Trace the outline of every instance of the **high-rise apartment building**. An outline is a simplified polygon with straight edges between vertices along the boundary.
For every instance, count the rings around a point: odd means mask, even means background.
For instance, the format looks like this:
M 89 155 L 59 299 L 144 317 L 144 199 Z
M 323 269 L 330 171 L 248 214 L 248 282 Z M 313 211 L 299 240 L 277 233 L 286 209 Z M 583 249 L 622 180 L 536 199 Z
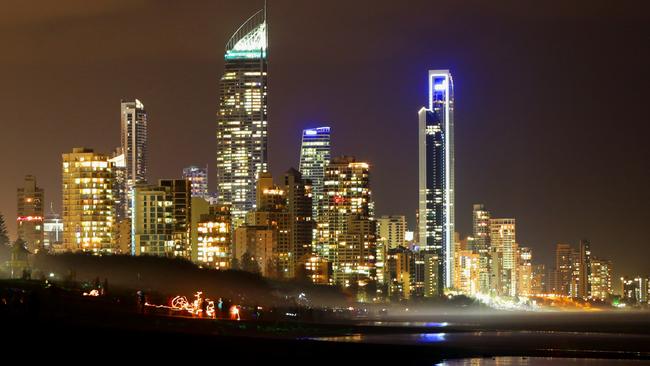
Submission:
M 26 175 L 24 181 L 23 186 L 17 189 L 17 233 L 19 238 L 25 241 L 27 251 L 34 253 L 43 248 L 44 232 L 44 190 L 38 187 L 34 176 Z
M 462 293 L 469 295 L 473 295 L 479 291 L 479 255 L 471 250 L 465 249 L 461 249 L 461 245 L 458 241 L 454 252 L 455 257 L 454 264 L 455 267 L 453 273 L 454 275 L 453 288 Z
M 271 249 L 270 256 L 265 259 L 266 270 L 264 275 L 280 278 L 291 278 L 294 276 L 295 262 L 294 254 L 292 248 L 292 224 L 287 207 L 287 193 L 282 187 L 276 186 L 270 173 L 262 173 L 258 179 L 256 193 L 257 197 L 256 202 L 257 209 L 247 214 L 246 225 L 257 227 L 264 227 L 272 232 L 272 238 L 273 244 Z
M 394 301 L 398 301 L 402 299 L 409 299 L 411 296 L 411 266 L 413 253 L 407 248 L 403 246 L 399 246 L 393 249 L 388 249 L 385 261 L 386 267 L 386 282 L 388 286 L 388 294 L 390 299 Z
M 621 277 L 622 296 L 622 300 L 628 305 L 633 305 L 631 306 L 637 305 L 639 301 L 638 296 L 639 290 L 640 292 L 639 283 L 633 278 L 629 277 L 625 276 L 626 277 Z
M 380 284 L 385 284 L 387 281 L 387 268 L 386 266 L 387 254 L 390 250 L 402 247 L 406 247 L 406 220 L 405 216 L 394 215 L 392 216 L 383 216 L 377 219 L 377 253 L 376 257 L 377 279 Z
M 206 198 L 209 196 L 208 187 L 208 168 L 207 166 L 204 168 L 196 166 L 190 166 L 183 169 L 183 179 L 190 181 L 191 197 L 197 197 Z
M 589 278 L 590 288 L 590 298 L 605 301 L 612 293 L 612 265 L 611 261 L 601 259 L 592 257 L 590 263 L 590 274 Z
M 208 214 L 202 214 L 197 224 L 197 228 L 196 263 L 207 268 L 226 269 L 231 268 L 232 255 L 231 244 L 231 239 L 232 235 L 231 228 L 231 218 L 228 206 L 220 205 L 209 205 Z M 192 207 L 193 212 L 195 207 Z
M 649 281 L 648 277 L 642 276 L 636 276 L 633 281 L 635 282 L 635 291 L 636 289 L 635 297 L 638 303 L 643 305 L 647 305 L 648 303 L 649 286 Z
M 173 256 L 180 257 L 190 260 L 191 256 L 190 232 L 191 226 L 191 194 L 189 181 L 182 179 L 160 179 L 158 185 L 162 187 L 168 188 L 171 195 L 173 214 L 173 239 L 174 243 Z
M 85 148 L 74 148 L 72 152 L 62 154 L 62 176 L 63 210 L 62 216 L 64 225 L 63 240 L 65 249 L 69 251 L 84 251 L 96 253 L 111 253 L 115 252 L 113 236 L 115 226 L 115 210 L 113 193 L 113 175 L 112 166 L 107 155 L 96 153 L 91 149 Z
M 455 230 L 454 195 L 454 166 L 455 162 L 453 133 L 454 127 L 454 100 L 452 76 L 448 70 L 431 70 L 429 74 L 429 101 L 428 108 L 424 107 L 419 111 L 419 225 L 419 244 L 423 250 L 438 257 L 437 263 L 440 267 L 438 272 L 436 293 L 442 295 L 444 288 L 451 287 L 453 276 L 453 234 Z
M 136 99 L 131 101 L 121 100 L 121 153 L 124 154 L 124 162 L 126 173 L 126 181 L 125 185 L 128 201 L 131 197 L 130 193 L 135 184 L 140 183 L 146 183 L 147 179 L 147 163 L 148 156 L 147 152 L 148 146 L 147 140 L 148 136 L 147 128 L 147 113 L 143 104 L 140 100 Z
M 582 239 L 579 244 L 579 249 L 577 261 L 579 268 L 577 272 L 578 277 L 578 281 L 577 296 L 584 299 L 590 297 L 590 285 L 589 281 L 591 268 L 590 262 L 591 260 L 591 256 L 590 241 L 586 239 Z
M 529 296 L 534 294 L 533 289 L 533 279 L 532 256 L 532 249 L 528 247 L 520 247 L 518 252 L 517 277 L 518 275 L 517 284 L 517 296 Z
M 130 196 L 127 190 L 127 173 L 125 156 L 122 152 L 122 147 L 116 149 L 109 161 L 111 163 L 113 171 L 113 194 L 116 212 L 116 220 L 118 224 L 124 220 L 130 218 L 130 208 L 131 204 L 130 200 Z
M 571 246 L 568 244 L 563 244 L 559 243 L 556 247 L 555 260 L 555 270 L 553 276 L 553 280 L 552 289 L 554 294 L 568 296 L 571 294 L 571 283 L 573 271 L 573 258 Z
M 256 182 L 260 174 L 268 170 L 267 143 L 267 86 L 268 52 L 266 11 L 264 9 L 257 12 L 242 24 L 227 42 L 225 53 L 225 70 L 220 82 L 220 92 L 219 109 L 217 115 L 217 160 L 216 169 L 217 195 L 220 203 L 231 205 L 231 213 L 235 223 L 242 223 L 246 213 L 255 209 L 256 191 Z
M 313 252 L 313 233 L 315 228 L 315 224 L 312 207 L 313 202 L 312 197 L 313 193 L 311 180 L 304 178 L 301 173 L 293 168 L 291 168 L 285 173 L 284 180 L 284 189 L 286 193 L 286 207 L 290 224 L 290 247 L 292 260 L 291 264 L 293 268 L 292 272 L 295 275 L 297 269 L 298 263 L 307 263 L 312 256 Z
M 163 187 L 154 185 L 140 184 L 136 184 L 133 188 L 132 196 L 133 195 L 131 212 L 132 228 L 132 255 L 148 255 L 168 257 L 173 257 L 175 248 L 173 239 L 174 231 L 174 204 L 169 187 Z
M 382 216 L 377 219 L 378 236 L 379 240 L 384 240 L 386 243 L 386 249 L 388 250 L 406 246 L 406 241 L 405 237 L 406 233 L 406 217 L 402 215 L 393 215 L 391 216 Z
M 262 276 L 273 277 L 277 277 L 277 266 L 274 258 L 277 245 L 277 233 L 272 229 L 265 225 L 250 225 L 246 224 L 235 229 L 235 236 L 234 255 L 238 269 L 247 271 L 260 273 Z
M 545 264 L 533 264 L 532 267 L 531 290 L 532 294 L 545 294 L 548 292 L 547 285 L 547 270 Z
M 323 199 L 323 184 L 325 169 L 329 164 L 331 159 L 331 150 L 330 145 L 331 131 L 330 127 L 319 127 L 315 128 L 302 130 L 302 140 L 300 154 L 299 170 L 304 179 L 310 180 L 312 184 L 312 216 L 317 222 L 319 213 L 320 203 Z
M 490 278 L 490 212 L 486 210 L 483 204 L 473 204 L 473 231 L 470 249 L 479 255 L 479 292 L 486 294 L 490 292 L 491 287 Z
M 364 286 L 368 283 L 376 280 L 375 262 L 376 258 L 376 227 L 371 215 L 371 195 L 369 175 L 369 165 L 364 162 L 358 162 L 355 158 L 343 156 L 332 159 L 325 172 L 324 183 L 324 199 L 321 220 L 318 224 L 318 241 L 317 250 L 318 254 L 332 264 L 332 276 L 333 282 L 345 287 L 353 285 Z
M 517 255 L 516 232 L 516 223 L 514 218 L 497 218 L 495 219 L 490 219 L 490 235 L 492 264 L 491 262 L 492 273 L 491 284 L 497 295 L 504 296 L 515 296 L 517 287 Z
M 143 184 L 137 184 L 133 189 L 132 210 L 132 255 L 150 255 L 191 259 L 190 233 L 191 221 L 191 202 L 189 182 L 183 179 L 161 179 L 157 185 Z

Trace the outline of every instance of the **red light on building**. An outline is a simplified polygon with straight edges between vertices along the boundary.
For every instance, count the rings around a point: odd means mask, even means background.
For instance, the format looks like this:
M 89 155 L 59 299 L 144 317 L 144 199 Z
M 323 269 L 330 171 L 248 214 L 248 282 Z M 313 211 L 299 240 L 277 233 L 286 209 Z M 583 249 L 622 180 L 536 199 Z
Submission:
M 17 221 L 21 222 L 28 221 L 26 222 L 39 221 L 43 221 L 43 217 L 41 216 L 19 216 L 17 219 Z

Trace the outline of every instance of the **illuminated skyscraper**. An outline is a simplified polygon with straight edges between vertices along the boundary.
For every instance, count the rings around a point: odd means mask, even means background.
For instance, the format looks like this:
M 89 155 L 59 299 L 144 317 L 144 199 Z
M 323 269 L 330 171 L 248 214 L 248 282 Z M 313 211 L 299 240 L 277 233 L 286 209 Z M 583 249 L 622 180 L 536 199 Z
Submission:
M 577 262 L 579 266 L 579 270 L 576 272 L 579 277 L 578 282 L 578 286 L 577 295 L 584 299 L 590 297 L 590 289 L 589 280 L 591 268 L 590 262 L 591 258 L 590 241 L 586 239 L 580 240 L 578 258 Z
M 42 248 L 44 235 L 43 230 L 44 211 L 43 206 L 44 194 L 44 190 L 36 186 L 36 178 L 30 174 L 25 177 L 23 188 L 17 188 L 17 214 L 18 236 L 26 242 L 26 248 L 33 253 Z
M 313 193 L 312 200 L 313 201 L 312 208 L 314 220 L 318 220 L 320 203 L 323 198 L 323 181 L 325 170 L 331 159 L 330 138 L 330 127 L 319 127 L 317 128 L 307 129 L 302 131 L 302 141 L 300 155 L 299 170 L 303 178 L 311 180 Z
M 611 261 L 599 259 L 592 257 L 590 261 L 590 274 L 589 278 L 590 288 L 590 298 L 605 301 L 612 293 L 612 265 Z
M 548 292 L 547 285 L 547 272 L 545 264 L 532 264 L 531 275 L 531 290 L 532 294 L 545 294 Z
M 115 221 L 115 209 L 113 195 L 113 175 L 112 166 L 107 155 L 96 153 L 91 149 L 83 148 L 74 148 L 72 152 L 62 154 L 63 221 L 64 225 L 63 241 L 65 249 L 69 251 L 83 251 L 97 253 L 111 253 L 115 252 L 113 236 Z
M 231 205 L 231 214 L 235 223 L 241 223 L 246 213 L 255 209 L 256 191 L 256 181 L 260 174 L 268 170 L 267 145 L 267 73 L 268 65 L 266 12 L 264 8 L 253 15 L 237 29 L 226 44 L 225 57 L 225 70 L 220 83 L 220 93 L 219 110 L 217 116 L 217 168 L 216 174 L 218 203 Z
M 332 160 L 325 170 L 324 183 L 324 195 L 323 210 L 321 220 L 318 224 L 318 254 L 332 264 L 332 274 L 334 282 L 346 287 L 353 285 L 362 287 L 376 280 L 376 226 L 371 214 L 371 194 L 369 182 L 369 165 L 364 162 L 358 162 L 352 157 L 343 156 Z
M 113 154 L 113 157 L 108 161 L 112 164 L 114 181 L 113 188 L 114 192 L 113 193 L 116 209 L 116 220 L 118 223 L 130 216 L 130 208 L 129 193 L 127 192 L 126 165 L 125 156 L 122 152 L 122 148 L 116 148 L 116 150 Z
M 517 296 L 529 296 L 534 293 L 532 292 L 533 284 L 533 279 L 532 256 L 532 249 L 528 247 L 520 247 L 518 253 L 517 276 L 518 276 L 517 283 Z
M 472 251 L 479 254 L 479 291 L 482 293 L 489 293 L 490 289 L 490 216 L 490 212 L 485 209 L 484 205 L 480 204 L 473 204 L 473 224 Z
M 287 207 L 287 193 L 283 188 L 276 186 L 270 173 L 262 173 L 258 179 L 257 188 L 256 210 L 247 214 L 246 220 L 246 224 L 253 227 L 263 227 L 272 231 L 272 245 L 270 255 L 266 256 L 265 261 L 266 269 L 264 272 L 266 276 L 281 278 L 292 278 L 294 274 L 294 253 L 292 249 L 292 222 Z
M 553 293 L 560 295 L 569 296 L 571 292 L 571 282 L 573 269 L 572 250 L 570 244 L 563 244 L 559 243 L 556 247 L 556 251 L 555 270 L 553 274 L 553 280 L 552 287 Z
M 168 257 L 172 257 L 174 253 L 174 243 L 173 239 L 174 229 L 174 208 L 170 188 L 153 185 L 142 184 L 138 184 L 133 187 L 132 211 L 132 255 L 148 255 Z
M 158 185 L 138 184 L 133 188 L 132 211 L 132 255 L 151 255 L 191 259 L 190 235 L 191 217 L 191 203 L 189 182 L 183 179 L 163 179 L 158 181 Z
M 284 184 L 286 195 L 286 206 L 289 217 L 290 226 L 290 248 L 292 255 L 292 259 L 291 264 L 293 268 L 292 272 L 292 276 L 296 276 L 297 268 L 300 263 L 307 263 L 310 259 L 313 252 L 312 241 L 313 233 L 315 225 L 312 215 L 312 190 L 311 181 L 302 177 L 301 173 L 293 168 L 291 168 L 285 173 L 284 180 Z
M 121 101 L 121 151 L 124 155 L 124 163 L 126 171 L 126 188 L 127 196 L 131 197 L 130 193 L 133 186 L 137 183 L 147 182 L 147 114 L 142 103 L 137 98 L 133 101 Z
M 492 287 L 496 294 L 502 296 L 515 296 L 517 287 L 517 250 L 515 220 L 514 218 L 506 218 L 504 219 L 490 219 L 490 238 L 491 242 L 492 272 Z
M 197 228 L 198 233 L 197 254 L 198 263 L 209 268 L 224 269 L 230 268 L 232 260 L 231 243 L 231 220 L 228 206 L 220 205 L 211 205 L 209 214 L 202 215 Z
M 191 259 L 191 246 L 190 242 L 191 228 L 191 196 L 190 185 L 188 181 L 184 179 L 160 179 L 158 185 L 169 189 L 171 196 L 171 200 L 173 204 L 173 221 L 174 225 L 173 236 L 174 246 L 173 255 L 177 257 L 182 257 L 187 259 Z
M 195 197 L 208 198 L 208 170 L 207 166 L 203 168 L 196 166 L 190 166 L 183 169 L 183 178 L 190 182 L 191 193 L 191 197 Z
M 444 289 L 452 286 L 453 254 L 453 235 L 455 228 L 454 203 L 454 140 L 453 136 L 454 122 L 454 96 L 452 76 L 448 70 L 430 70 L 429 75 L 429 101 L 428 108 L 422 107 L 419 112 L 419 215 L 419 243 L 422 250 L 437 257 L 437 263 L 439 267 L 436 292 L 441 295 Z M 434 263 L 433 259 L 429 259 L 429 263 Z
M 394 215 L 392 216 L 383 216 L 377 219 L 377 253 L 376 257 L 377 279 L 380 284 L 386 283 L 388 278 L 387 273 L 388 268 L 386 264 L 388 252 L 401 247 L 405 248 L 407 244 L 405 236 L 406 234 L 406 216 Z

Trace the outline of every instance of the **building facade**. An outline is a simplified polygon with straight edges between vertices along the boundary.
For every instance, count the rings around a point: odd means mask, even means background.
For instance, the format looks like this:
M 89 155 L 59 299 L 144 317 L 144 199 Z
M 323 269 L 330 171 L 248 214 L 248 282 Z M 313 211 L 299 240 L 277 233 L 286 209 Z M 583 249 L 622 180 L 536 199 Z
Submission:
M 491 263 L 490 250 L 491 246 L 490 241 L 490 213 L 483 204 L 473 204 L 473 231 L 470 249 L 479 256 L 479 292 L 486 294 L 490 292 L 491 286 L 490 277 L 490 261 Z
M 237 265 L 237 269 L 257 273 L 267 277 L 276 277 L 277 273 L 274 259 L 277 245 L 277 234 L 266 226 L 244 225 L 235 229 L 235 236 L 234 254 Z
M 299 170 L 304 179 L 310 180 L 312 185 L 312 216 L 317 222 L 319 213 L 320 203 L 323 199 L 323 184 L 325 169 L 329 164 L 331 159 L 331 127 L 319 127 L 315 128 L 302 130 L 302 137 L 299 166 Z
M 453 234 L 455 230 L 454 191 L 454 163 L 455 165 L 453 132 L 454 126 L 454 101 L 452 76 L 448 70 L 430 70 L 429 75 L 429 103 L 428 108 L 423 107 L 419 112 L 419 225 L 418 230 L 420 247 L 425 251 L 438 256 L 439 271 L 437 293 L 441 296 L 445 288 L 452 287 L 453 273 Z
M 67 251 L 85 251 L 97 254 L 114 252 L 115 210 L 113 192 L 113 170 L 108 155 L 96 153 L 92 149 L 84 148 L 74 148 L 72 152 L 62 154 L 62 176 L 63 210 L 62 216 L 64 225 L 63 236 L 63 245 Z
M 224 269 L 230 269 L 232 260 L 231 239 L 232 235 L 231 226 L 231 220 L 229 206 L 221 205 L 210 205 L 208 214 L 202 214 L 197 224 L 197 248 L 196 263 L 207 268 Z
M 63 251 L 63 221 L 60 215 L 54 211 L 53 205 L 51 205 L 50 210 L 45 216 L 43 225 L 44 231 L 43 247 L 50 252 L 59 252 Z
M 532 264 L 532 270 L 531 289 L 532 293 L 537 295 L 540 294 L 548 294 L 547 283 L 548 283 L 547 278 L 547 270 L 545 264 Z
M 209 196 L 208 185 L 208 168 L 207 166 L 204 168 L 196 166 L 190 166 L 183 169 L 182 177 L 190 182 L 191 197 L 195 197 L 206 198 Z
M 284 180 L 284 189 L 286 193 L 286 208 L 290 225 L 290 243 L 292 272 L 294 277 L 297 272 L 297 266 L 301 263 L 307 263 L 313 256 L 313 233 L 316 226 L 313 217 L 313 199 L 312 183 L 309 179 L 305 179 L 299 171 L 292 168 L 285 173 Z
M 148 126 L 147 115 L 144 105 L 139 99 L 121 101 L 121 151 L 124 156 L 124 163 L 126 172 L 125 177 L 125 186 L 127 197 L 128 202 L 131 196 L 131 191 L 136 183 L 147 183 L 148 143 Z
M 578 276 L 577 283 L 577 296 L 584 299 L 589 298 L 591 290 L 589 281 L 591 268 L 591 256 L 590 241 L 586 239 L 581 239 L 579 245 L 579 249 L 577 261 L 578 268 L 577 275 Z
M 332 264 L 332 278 L 333 282 L 345 287 L 352 286 L 364 286 L 376 280 L 376 226 L 371 214 L 371 195 L 369 173 L 369 165 L 364 162 L 359 162 L 353 157 L 342 156 L 333 159 L 326 169 L 324 180 L 324 199 L 321 220 L 318 224 L 318 233 L 317 254 Z
M 292 225 L 287 206 L 287 193 L 282 187 L 276 186 L 270 173 L 262 173 L 257 183 L 257 189 L 256 210 L 247 214 L 246 224 L 257 227 L 264 227 L 272 232 L 272 239 L 273 243 L 271 252 L 267 253 L 265 264 L 267 268 L 265 271 L 265 275 L 277 278 L 293 278 L 296 263 L 292 246 Z
M 190 241 L 191 219 L 191 190 L 190 182 L 184 179 L 160 179 L 158 185 L 169 189 L 171 197 L 173 213 L 173 241 L 174 243 L 173 256 L 185 258 L 191 260 L 191 245 Z
M 412 271 L 411 266 L 413 262 L 413 252 L 406 247 L 400 246 L 393 249 L 388 249 L 385 260 L 386 272 L 386 281 L 388 285 L 388 296 L 393 301 L 398 301 L 404 299 L 409 299 L 411 296 L 411 284 L 412 280 L 411 275 Z
M 552 289 L 554 294 L 559 295 L 570 296 L 571 292 L 571 282 L 573 274 L 573 253 L 570 245 L 559 243 L 556 245 L 555 262 L 555 270 L 553 276 L 553 280 Z
M 391 216 L 382 216 L 377 219 L 377 253 L 376 257 L 377 281 L 381 284 L 386 284 L 388 280 L 388 269 L 386 264 L 387 258 L 387 254 L 390 250 L 402 247 L 406 247 L 406 216 L 393 215 Z
M 174 257 L 174 204 L 169 187 L 163 187 L 154 185 L 136 184 L 133 189 L 133 195 L 131 212 L 132 214 L 132 255 L 147 255 L 167 257 Z
M 600 259 L 595 257 L 591 259 L 590 266 L 590 276 L 589 280 L 591 292 L 590 297 L 592 299 L 604 301 L 612 294 L 612 265 L 611 261 Z
M 393 215 L 391 216 L 382 216 L 377 219 L 378 237 L 386 242 L 386 249 L 388 250 L 406 246 L 406 241 L 405 237 L 406 233 L 406 217 L 402 215 Z
M 533 253 L 531 248 L 527 247 L 520 247 L 518 252 L 517 277 L 518 275 L 517 284 L 517 296 L 530 296 L 534 294 L 533 289 L 533 270 L 532 263 Z
M 492 261 L 491 264 L 491 285 L 496 294 L 500 296 L 516 296 L 517 282 L 517 255 L 516 232 L 516 222 L 514 218 L 497 218 L 495 219 L 490 219 L 490 230 L 491 252 Z
M 23 186 L 17 189 L 17 236 L 25 242 L 27 250 L 33 254 L 44 247 L 44 190 L 37 186 L 36 178 L 31 175 L 26 175 L 24 181 Z
M 256 189 L 256 181 L 260 174 L 268 170 L 267 143 L 267 78 L 268 62 L 266 10 L 260 10 L 248 19 L 231 37 L 226 45 L 225 56 L 225 70 L 220 82 L 220 92 L 219 109 L 217 115 L 217 162 L 216 169 L 217 195 L 220 203 L 230 205 L 233 219 L 237 224 L 243 222 L 246 213 L 255 209 Z

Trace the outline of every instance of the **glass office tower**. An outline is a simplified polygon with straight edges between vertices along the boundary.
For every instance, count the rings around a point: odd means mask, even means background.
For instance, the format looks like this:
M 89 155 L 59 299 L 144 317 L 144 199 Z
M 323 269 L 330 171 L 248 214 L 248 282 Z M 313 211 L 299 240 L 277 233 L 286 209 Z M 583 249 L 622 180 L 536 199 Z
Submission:
M 330 142 L 330 127 L 317 127 L 319 128 L 305 129 L 302 133 L 302 141 L 300 155 L 299 170 L 303 178 L 311 180 L 312 184 L 312 216 L 317 222 L 321 209 L 321 202 L 323 198 L 323 180 L 325 173 L 325 169 L 330 162 L 331 157 Z
M 429 75 L 429 99 L 428 108 L 422 108 L 419 113 L 419 244 L 421 249 L 427 253 L 437 256 L 437 264 L 439 268 L 437 281 L 438 287 L 436 291 L 440 296 L 446 288 L 451 287 L 453 264 L 453 235 L 455 230 L 454 199 L 454 160 L 453 127 L 454 123 L 453 114 L 454 108 L 453 85 L 452 77 L 449 70 L 430 70 Z
M 231 214 L 235 223 L 242 222 L 246 213 L 255 209 L 256 191 L 256 181 L 260 174 L 268 170 L 267 145 L 267 72 L 268 66 L 266 10 L 260 10 L 243 23 L 227 42 L 225 52 L 225 69 L 220 84 L 220 97 L 217 121 L 217 194 L 219 203 L 232 205 Z

